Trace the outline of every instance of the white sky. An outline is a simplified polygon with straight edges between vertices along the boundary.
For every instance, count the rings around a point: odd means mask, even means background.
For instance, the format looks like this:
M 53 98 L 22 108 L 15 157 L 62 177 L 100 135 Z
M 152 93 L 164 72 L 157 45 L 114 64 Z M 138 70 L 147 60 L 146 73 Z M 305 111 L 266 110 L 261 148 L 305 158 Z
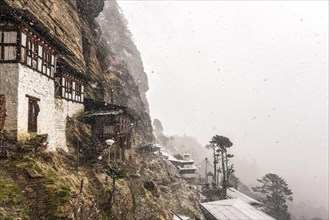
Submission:
M 136 44 L 142 56 L 145 70 L 149 78 L 150 89 L 147 94 L 150 105 L 151 117 L 161 119 L 167 135 L 177 134 L 195 136 L 205 146 L 214 134 L 228 136 L 234 144 L 235 155 L 255 159 L 265 172 L 273 172 L 285 178 L 297 195 L 296 201 L 310 199 L 314 204 L 327 207 L 328 203 L 328 1 L 274 1 L 270 2 L 260 1 L 118 1 L 127 19 Z

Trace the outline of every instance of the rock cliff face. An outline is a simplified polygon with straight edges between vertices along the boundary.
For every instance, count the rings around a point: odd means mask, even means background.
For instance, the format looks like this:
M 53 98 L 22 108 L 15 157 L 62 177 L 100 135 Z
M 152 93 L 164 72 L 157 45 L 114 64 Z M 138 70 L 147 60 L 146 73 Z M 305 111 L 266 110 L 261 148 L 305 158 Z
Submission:
M 139 90 L 140 96 L 144 106 L 144 111 L 149 112 L 148 106 L 148 102 L 145 94 L 148 90 L 148 80 L 147 76 L 144 71 L 142 60 L 139 52 L 132 40 L 131 34 L 127 27 L 127 22 L 123 14 L 120 12 L 119 7 L 116 1 L 106 1 L 105 3 L 104 10 L 102 11 L 97 19 L 100 25 L 102 32 L 107 44 L 112 52 L 113 52 L 116 59 L 120 64 L 125 65 L 137 86 Z M 133 106 L 135 105 L 132 99 L 128 104 Z
M 62 57 L 69 62 L 76 69 L 84 73 L 86 72 L 86 64 L 84 60 L 82 42 L 82 22 L 75 7 L 76 3 L 75 1 L 56 0 L 39 0 L 35 1 L 21 0 L 14 1 L 8 0 L 3 1 L 16 11 L 20 17 L 40 33 L 45 36 L 48 36 L 49 40 L 60 49 L 59 53 L 66 55 Z
M 105 30 L 103 36 L 100 25 L 94 20 L 103 9 L 105 4 L 103 0 L 72 0 L 68 1 L 62 0 L 38 0 L 34 1 L 18 0 L 13 1 L 9 0 L 4 0 L 5 3 L 13 9 L 13 14 L 21 19 L 49 40 L 57 49 L 57 53 L 59 58 L 64 60 L 76 70 L 85 76 L 87 83 L 85 87 L 85 97 L 97 100 L 129 107 L 135 116 L 140 122 L 136 126 L 135 130 L 142 138 L 140 144 L 150 143 L 153 139 L 151 122 L 148 113 L 148 106 L 145 93 L 148 89 L 146 75 L 143 70 L 143 67 L 139 52 L 129 36 L 124 37 L 125 42 L 113 40 L 112 33 L 120 33 L 124 31 L 128 32 L 124 24 L 123 17 L 119 12 L 115 1 L 106 2 L 106 8 L 110 14 L 114 13 L 110 19 L 116 16 L 117 26 L 111 25 Z M 128 47 L 131 52 L 130 56 L 123 56 L 123 51 L 127 51 Z M 112 47 L 108 42 L 115 42 Z
M 19 18 L 49 40 L 57 50 L 58 57 L 63 59 L 73 68 L 85 76 L 86 83 L 85 96 L 90 99 L 111 103 L 128 107 L 129 114 L 134 116 L 136 120 L 133 131 L 133 149 L 127 151 L 125 162 L 128 170 L 127 176 L 117 181 L 115 185 L 117 189 L 113 203 L 109 202 L 113 185 L 109 177 L 104 172 L 105 161 L 85 161 L 80 158 L 80 150 L 85 148 L 95 152 L 97 141 L 93 139 L 90 132 L 90 126 L 74 119 L 69 119 L 67 134 L 69 138 L 71 153 L 61 152 L 31 152 L 27 150 L 18 149 L 10 155 L 0 155 L 0 219 L 148 219 L 171 219 L 170 211 L 191 216 L 195 215 L 201 218 L 201 212 L 198 206 L 198 196 L 194 189 L 189 187 L 179 176 L 175 167 L 160 155 L 144 152 L 134 151 L 139 145 L 149 143 L 153 140 L 152 128 L 148 111 L 148 105 L 145 94 L 148 89 L 147 80 L 139 52 L 131 39 L 130 33 L 115 1 L 91 0 L 4 0 L 2 4 L 6 4 L 15 16 Z M 99 18 L 100 26 L 94 19 L 102 12 Z

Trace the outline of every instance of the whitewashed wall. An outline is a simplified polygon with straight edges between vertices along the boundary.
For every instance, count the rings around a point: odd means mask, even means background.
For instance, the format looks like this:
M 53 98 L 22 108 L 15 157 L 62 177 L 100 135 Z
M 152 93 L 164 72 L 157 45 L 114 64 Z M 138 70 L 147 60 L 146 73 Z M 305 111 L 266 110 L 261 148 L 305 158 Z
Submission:
M 4 128 L 8 131 L 16 133 L 17 125 L 17 103 L 18 91 L 17 87 L 18 83 L 18 64 L 1 64 L 0 67 L 0 94 L 4 94 L 6 97 L 6 105 L 7 115 Z
M 48 150 L 53 151 L 57 148 L 61 148 L 67 151 L 66 142 L 66 128 L 67 116 L 72 117 L 83 112 L 84 108 L 83 104 L 61 99 L 55 99 L 55 94 L 54 81 L 47 77 L 20 64 L 0 64 L 0 94 L 5 94 L 7 102 L 6 101 L 7 116 L 5 124 L 5 130 L 17 132 L 17 140 L 23 142 L 32 137 L 28 130 L 28 98 L 26 95 L 40 99 L 39 103 L 40 111 L 38 117 L 38 127 L 37 134 L 49 134 L 49 146 Z
M 66 127 L 67 117 L 72 117 L 77 115 L 83 112 L 84 108 L 83 104 L 70 101 L 64 99 L 60 99 L 59 98 L 55 99 L 55 116 L 56 114 L 55 123 L 55 130 L 56 128 L 55 136 L 57 147 L 59 147 L 67 151 L 66 142 Z
M 18 141 L 23 141 L 31 136 L 28 132 L 28 99 L 27 95 L 40 99 L 39 103 L 40 111 L 38 117 L 38 127 L 37 134 L 49 134 L 49 150 L 56 150 L 55 129 L 55 122 L 54 85 L 54 81 L 47 77 L 20 64 L 19 65 L 19 73 L 18 96 L 18 137 L 17 135 Z

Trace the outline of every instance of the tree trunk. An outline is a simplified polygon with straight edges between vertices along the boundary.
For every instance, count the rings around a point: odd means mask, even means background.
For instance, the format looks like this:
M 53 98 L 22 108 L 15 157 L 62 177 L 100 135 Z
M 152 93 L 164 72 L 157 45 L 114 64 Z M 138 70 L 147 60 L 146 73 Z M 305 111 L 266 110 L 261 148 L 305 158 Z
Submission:
M 222 199 L 225 199 L 226 197 L 226 171 L 225 162 L 224 153 L 222 149 L 221 153 L 222 165 L 223 178 L 222 183 Z
M 217 168 L 216 163 L 217 165 L 216 156 L 216 152 L 215 147 L 213 148 L 214 152 L 213 154 L 214 158 L 214 169 L 213 182 L 214 186 L 217 186 L 217 178 L 216 177 L 217 171 L 216 166 Z
M 207 166 L 208 160 L 209 159 L 205 158 L 206 163 L 205 164 L 205 176 L 206 184 L 208 184 L 208 177 Z
M 115 190 L 116 189 L 115 186 L 116 179 L 114 178 L 113 177 L 112 186 L 113 184 L 112 191 L 111 199 L 113 202 L 114 204 Z
M 116 179 L 113 178 L 112 181 L 112 190 L 110 195 L 109 202 L 110 213 L 112 214 L 112 206 L 114 203 L 115 186 Z
M 229 173 L 230 171 L 228 165 L 227 151 L 225 151 L 224 153 L 225 157 L 226 169 L 225 186 L 224 193 L 225 197 L 226 197 L 228 185 L 229 177 Z

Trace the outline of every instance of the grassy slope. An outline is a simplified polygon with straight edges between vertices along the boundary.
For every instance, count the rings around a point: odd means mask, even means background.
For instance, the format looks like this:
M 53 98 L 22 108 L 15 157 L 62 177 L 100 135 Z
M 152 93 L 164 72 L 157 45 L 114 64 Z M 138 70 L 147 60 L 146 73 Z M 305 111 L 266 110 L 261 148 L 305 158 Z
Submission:
M 107 182 L 105 173 L 95 167 L 103 166 L 97 163 L 80 164 L 78 171 L 74 158 L 69 155 L 57 153 L 23 154 L 13 156 L 7 159 L 0 159 L 0 219 L 121 219 L 171 219 L 168 215 L 170 210 L 183 214 L 200 214 L 196 196 L 178 176 L 176 169 L 163 159 L 153 154 L 137 154 L 130 151 L 128 165 L 130 177 L 117 181 L 115 200 L 111 214 L 108 203 L 112 185 L 111 178 Z M 145 182 L 152 182 L 155 187 L 151 190 L 145 188 Z M 139 171 L 140 177 L 132 177 L 135 173 Z M 80 194 L 81 180 L 83 180 L 83 187 Z

